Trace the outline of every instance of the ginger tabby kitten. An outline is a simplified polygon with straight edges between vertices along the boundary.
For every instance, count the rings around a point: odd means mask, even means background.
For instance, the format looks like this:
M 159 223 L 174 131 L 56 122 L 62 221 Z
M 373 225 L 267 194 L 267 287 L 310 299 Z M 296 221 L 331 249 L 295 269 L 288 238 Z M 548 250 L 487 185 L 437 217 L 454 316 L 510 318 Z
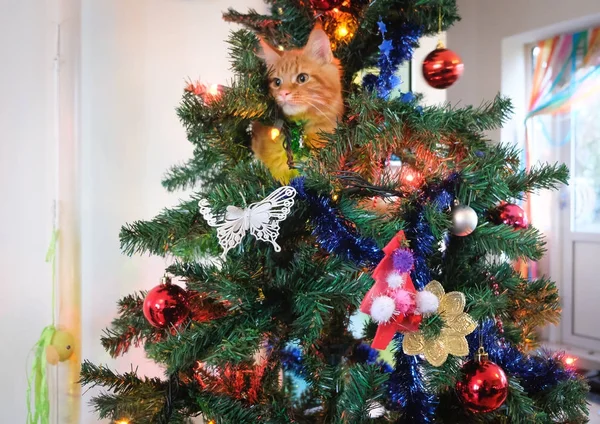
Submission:
M 334 131 L 344 112 L 341 81 L 342 75 L 339 62 L 333 55 L 329 37 L 318 23 L 313 29 L 304 48 L 285 51 L 278 51 L 260 38 L 260 47 L 257 55 L 264 60 L 269 70 L 270 92 L 285 115 L 291 119 L 304 122 L 304 142 L 310 149 L 323 148 L 326 142 L 321 137 L 320 132 L 330 133 Z M 268 167 L 275 179 L 287 184 L 290 179 L 297 175 L 297 171 L 289 168 L 282 137 L 271 138 L 271 128 L 254 122 L 253 129 L 252 149 L 257 157 Z

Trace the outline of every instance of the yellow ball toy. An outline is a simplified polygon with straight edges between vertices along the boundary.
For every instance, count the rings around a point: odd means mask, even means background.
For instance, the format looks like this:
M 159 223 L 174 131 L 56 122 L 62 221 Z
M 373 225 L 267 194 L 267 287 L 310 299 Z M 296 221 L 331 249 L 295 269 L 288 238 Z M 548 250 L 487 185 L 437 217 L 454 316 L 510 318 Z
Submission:
M 74 345 L 75 341 L 73 336 L 68 331 L 57 330 L 53 336 L 50 344 L 46 350 L 46 354 L 47 360 L 50 364 L 55 365 L 59 362 L 63 362 L 69 359 L 72 355 L 74 351 Z

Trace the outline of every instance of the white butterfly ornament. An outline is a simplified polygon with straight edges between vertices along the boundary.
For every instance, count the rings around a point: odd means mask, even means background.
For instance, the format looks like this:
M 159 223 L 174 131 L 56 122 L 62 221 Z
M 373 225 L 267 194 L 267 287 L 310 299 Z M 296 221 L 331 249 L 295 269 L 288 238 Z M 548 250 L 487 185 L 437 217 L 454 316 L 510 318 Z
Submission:
M 276 242 L 279 233 L 279 223 L 287 218 L 294 203 L 294 198 L 298 192 L 291 186 L 284 186 L 277 189 L 261 201 L 252 204 L 245 209 L 234 206 L 228 206 L 224 216 L 214 216 L 207 199 L 199 200 L 199 211 L 210 226 L 217 228 L 217 235 L 219 243 L 224 250 L 221 258 L 225 259 L 228 251 L 240 244 L 243 238 L 249 230 L 256 239 L 271 243 L 277 253 L 282 249 Z

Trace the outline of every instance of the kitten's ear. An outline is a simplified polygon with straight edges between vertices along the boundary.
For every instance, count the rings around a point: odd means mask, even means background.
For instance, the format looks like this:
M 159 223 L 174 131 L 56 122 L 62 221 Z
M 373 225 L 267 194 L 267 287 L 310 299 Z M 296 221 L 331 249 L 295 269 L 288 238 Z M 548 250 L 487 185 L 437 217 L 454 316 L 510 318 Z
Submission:
M 268 44 L 262 37 L 258 37 L 259 41 L 259 47 L 256 52 L 256 55 L 260 58 L 264 60 L 268 68 L 272 68 L 279 59 L 280 57 L 280 52 Z
M 311 32 L 306 45 L 304 48 L 304 53 L 324 64 L 333 62 L 333 55 L 329 38 L 319 22 L 317 23 Z

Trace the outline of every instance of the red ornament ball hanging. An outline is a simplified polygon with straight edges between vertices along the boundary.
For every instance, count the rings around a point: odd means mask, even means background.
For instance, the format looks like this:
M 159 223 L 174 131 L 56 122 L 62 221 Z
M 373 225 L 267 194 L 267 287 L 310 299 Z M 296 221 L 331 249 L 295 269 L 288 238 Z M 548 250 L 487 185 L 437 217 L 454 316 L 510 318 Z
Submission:
M 188 303 L 187 292 L 182 288 L 176 285 L 171 284 L 171 279 L 168 277 L 164 277 L 162 283 L 148 292 L 143 305 L 143 312 L 145 317 L 152 326 L 159 328 L 167 328 L 173 326 L 179 326 L 187 317 L 190 311 Z
M 524 229 L 528 228 L 529 224 L 527 215 L 523 209 L 517 205 L 509 203 L 503 203 L 497 208 L 492 213 L 492 220 L 497 224 L 504 224 L 509 225 L 517 229 Z
M 310 0 L 311 6 L 315 9 L 319 10 L 328 11 L 333 9 L 343 4 L 344 0 Z
M 435 50 L 429 53 L 423 62 L 422 69 L 424 78 L 431 87 L 438 89 L 444 89 L 455 83 L 462 74 L 464 70 L 464 65 L 460 57 L 453 51 L 445 48 L 443 43 L 439 42 Z
M 487 359 L 487 355 L 481 347 L 474 360 L 466 362 L 463 366 L 462 370 L 463 378 L 456 383 L 456 391 L 459 398 L 467 409 L 474 413 L 485 413 L 493 411 L 500 407 L 506 399 L 508 391 L 508 380 L 502 368 L 493 362 Z

